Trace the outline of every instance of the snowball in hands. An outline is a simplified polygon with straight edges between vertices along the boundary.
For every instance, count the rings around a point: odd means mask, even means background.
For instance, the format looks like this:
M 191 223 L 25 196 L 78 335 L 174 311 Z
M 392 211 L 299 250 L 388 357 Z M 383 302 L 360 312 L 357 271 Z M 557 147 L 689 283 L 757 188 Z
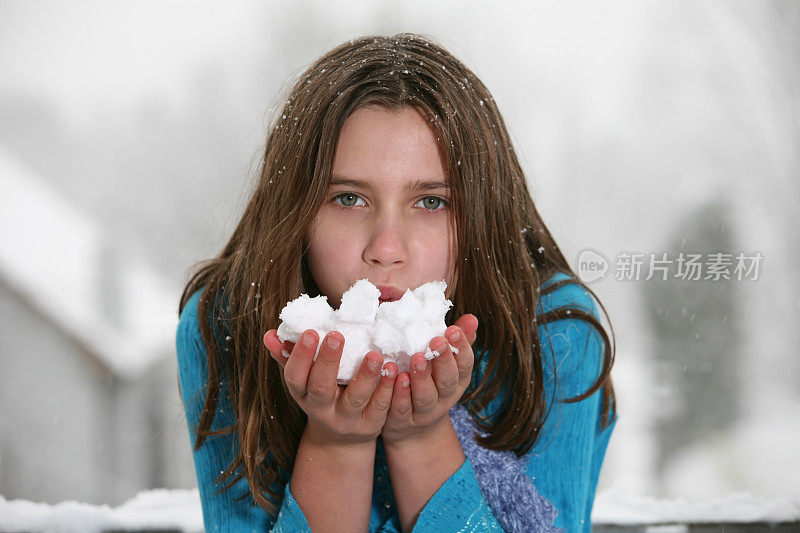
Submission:
M 368 279 L 361 279 L 345 292 L 339 310 L 333 310 L 324 295 L 312 298 L 305 294 L 290 302 L 284 307 L 279 316 L 281 323 L 277 331 L 278 338 L 283 342 L 289 341 L 296 343 L 303 332 L 308 329 L 316 330 L 321 341 L 331 331 L 339 331 L 345 340 L 337 377 L 338 384 L 347 384 L 356 373 L 365 355 L 372 350 L 382 351 L 384 362 L 392 361 L 396 363 L 400 372 L 410 372 L 410 356 L 418 352 L 424 352 L 427 359 L 440 355 L 428 347 L 430 340 L 437 336 L 443 336 L 446 329 L 444 317 L 453 303 L 444 297 L 446 281 L 429 282 L 413 290 L 408 289 L 398 301 L 379 303 L 380 292 Z M 319 354 L 320 341 L 314 359 Z

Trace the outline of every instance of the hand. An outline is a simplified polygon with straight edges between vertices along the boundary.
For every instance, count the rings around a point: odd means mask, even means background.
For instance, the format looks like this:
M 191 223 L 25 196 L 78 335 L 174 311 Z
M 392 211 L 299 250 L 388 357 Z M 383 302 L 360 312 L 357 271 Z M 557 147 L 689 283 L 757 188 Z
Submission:
M 397 385 L 394 389 L 389 412 L 381 434 L 385 444 L 395 444 L 413 439 L 434 427 L 446 417 L 465 391 L 471 379 L 474 357 L 471 344 L 475 341 L 478 321 L 474 315 L 468 314 L 463 316 L 445 331 L 445 337 L 436 337 L 428 344 L 432 350 L 437 350 L 441 354 L 428 362 L 422 353 L 414 354 L 411 359 L 411 374 L 403 372 L 397 377 Z M 458 354 L 453 354 L 449 347 L 448 342 L 458 350 Z M 457 332 L 461 335 L 457 340 L 452 340 L 452 335 Z M 421 371 L 415 366 L 420 363 L 425 365 Z M 403 385 L 410 382 L 410 386 Z
M 394 362 L 388 362 L 385 368 L 387 376 L 381 376 L 379 372 L 383 359 L 379 351 L 371 351 L 366 355 L 356 375 L 346 387 L 337 384 L 337 375 L 345 338 L 340 333 L 335 331 L 328 333 L 315 361 L 314 359 L 319 336 L 314 329 L 304 331 L 297 344 L 281 343 L 276 330 L 269 330 L 264 336 L 263 342 L 279 365 L 289 392 L 308 417 L 307 430 L 319 444 L 362 444 L 377 439 L 384 424 L 391 401 L 393 387 L 398 368 Z M 328 343 L 331 339 L 338 340 L 338 348 L 331 347 Z M 308 346 L 302 341 L 307 335 L 312 343 Z

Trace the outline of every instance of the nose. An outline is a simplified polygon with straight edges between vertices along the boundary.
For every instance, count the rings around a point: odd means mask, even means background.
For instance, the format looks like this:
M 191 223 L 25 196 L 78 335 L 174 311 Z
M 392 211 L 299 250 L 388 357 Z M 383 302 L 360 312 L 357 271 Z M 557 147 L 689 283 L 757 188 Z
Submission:
M 407 239 L 409 235 L 408 231 L 400 217 L 385 216 L 375 220 L 374 226 L 370 232 L 366 247 L 363 253 L 364 260 L 371 265 L 380 265 L 387 267 L 397 264 L 404 264 L 408 259 Z

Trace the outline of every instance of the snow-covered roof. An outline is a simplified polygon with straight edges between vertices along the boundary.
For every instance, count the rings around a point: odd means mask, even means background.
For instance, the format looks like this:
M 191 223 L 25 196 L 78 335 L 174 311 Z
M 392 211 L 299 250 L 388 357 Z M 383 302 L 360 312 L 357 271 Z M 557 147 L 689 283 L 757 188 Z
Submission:
M 124 378 L 135 378 L 159 359 L 171 353 L 177 321 L 176 310 L 177 288 L 172 286 L 140 257 L 128 253 L 99 222 L 77 207 L 42 179 L 36 170 L 0 144 L 0 225 L 2 232 L 0 243 L 0 276 L 42 313 L 90 349 L 110 370 Z

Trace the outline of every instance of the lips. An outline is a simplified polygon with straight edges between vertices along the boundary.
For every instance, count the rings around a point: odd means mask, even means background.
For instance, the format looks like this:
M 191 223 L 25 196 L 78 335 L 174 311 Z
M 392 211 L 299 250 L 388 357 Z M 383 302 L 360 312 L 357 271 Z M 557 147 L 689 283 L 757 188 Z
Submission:
M 378 285 L 376 286 L 381 292 L 379 299 L 379 303 L 383 303 L 389 301 L 395 301 L 400 299 L 403 295 L 405 291 L 402 290 L 394 286 L 386 285 Z

